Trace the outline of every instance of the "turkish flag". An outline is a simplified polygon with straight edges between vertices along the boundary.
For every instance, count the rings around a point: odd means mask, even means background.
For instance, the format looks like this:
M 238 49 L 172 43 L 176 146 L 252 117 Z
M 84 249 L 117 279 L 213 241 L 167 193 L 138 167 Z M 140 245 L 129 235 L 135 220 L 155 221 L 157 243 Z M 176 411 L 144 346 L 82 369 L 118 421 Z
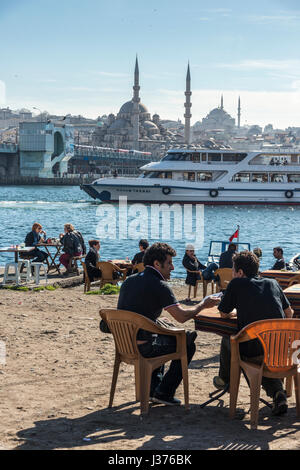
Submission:
M 238 238 L 239 234 L 239 229 L 237 229 L 234 233 L 229 239 L 229 240 L 231 243 L 234 238 Z

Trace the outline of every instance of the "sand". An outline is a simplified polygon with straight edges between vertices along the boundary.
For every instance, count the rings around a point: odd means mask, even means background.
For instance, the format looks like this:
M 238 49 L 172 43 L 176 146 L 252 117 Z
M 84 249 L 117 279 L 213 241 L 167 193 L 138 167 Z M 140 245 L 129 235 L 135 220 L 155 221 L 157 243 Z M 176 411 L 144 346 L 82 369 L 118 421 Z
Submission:
M 212 380 L 218 371 L 220 337 L 213 334 L 199 332 L 196 342 L 197 350 L 190 367 L 189 373 L 191 410 L 187 413 L 183 407 L 151 406 L 148 416 L 141 418 L 139 412 L 139 404 L 135 402 L 134 378 L 132 366 L 121 365 L 113 409 L 107 409 L 113 367 L 114 345 L 112 336 L 99 332 L 99 308 L 117 306 L 117 296 L 88 296 L 83 293 L 83 285 L 73 288 L 36 292 L 0 291 L 0 340 L 5 342 L 7 354 L 5 365 L 0 365 L 0 449 L 128 449 L 184 450 L 199 449 L 300 449 L 300 420 L 296 415 L 295 400 L 294 396 L 289 399 L 289 411 L 284 417 L 273 417 L 267 407 L 261 403 L 258 431 L 251 431 L 249 427 L 249 391 L 245 380 L 241 379 L 237 417 L 233 421 L 228 418 L 229 395 L 203 409 L 199 406 L 213 389 Z M 184 300 L 187 290 L 183 283 L 178 282 L 173 285 L 178 300 Z M 183 389 L 180 385 L 176 396 L 183 400 Z M 186 329 L 193 330 L 193 320 L 185 324 Z

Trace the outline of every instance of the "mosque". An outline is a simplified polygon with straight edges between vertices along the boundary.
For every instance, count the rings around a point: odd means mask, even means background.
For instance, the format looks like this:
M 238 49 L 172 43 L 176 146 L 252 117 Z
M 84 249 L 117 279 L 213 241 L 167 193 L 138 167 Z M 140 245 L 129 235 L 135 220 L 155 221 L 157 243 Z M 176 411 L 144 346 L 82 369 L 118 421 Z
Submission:
M 159 115 L 155 114 L 152 117 L 147 108 L 140 100 L 139 67 L 137 57 L 136 59 L 134 77 L 133 96 L 131 100 L 122 105 L 117 115 L 110 114 L 106 122 L 101 125 L 94 131 L 92 141 L 94 145 L 98 146 L 151 152 L 153 156 L 159 158 L 171 147 L 183 147 L 192 144 L 191 111 L 192 104 L 191 101 L 191 83 L 190 66 L 188 65 L 186 80 L 186 88 L 185 95 L 186 99 L 184 104 L 185 110 L 185 120 L 184 135 L 173 129 L 166 128 L 161 121 Z M 224 109 L 223 100 L 223 95 L 221 101 L 221 106 L 212 110 L 202 121 L 198 121 L 195 126 L 195 130 L 206 130 L 223 129 L 228 132 L 232 131 L 236 128 L 235 121 Z M 238 114 L 238 129 L 240 126 L 241 106 L 239 97 Z

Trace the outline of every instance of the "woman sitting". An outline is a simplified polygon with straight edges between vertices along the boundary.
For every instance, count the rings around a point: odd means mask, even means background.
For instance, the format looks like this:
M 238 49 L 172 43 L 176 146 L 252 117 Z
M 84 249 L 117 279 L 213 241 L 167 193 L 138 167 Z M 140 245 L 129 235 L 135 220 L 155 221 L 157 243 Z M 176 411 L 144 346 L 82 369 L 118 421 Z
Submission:
M 42 230 L 42 225 L 38 223 L 34 223 L 31 232 L 30 232 L 26 235 L 25 242 L 25 246 L 28 247 L 35 247 L 35 250 L 31 251 L 28 255 L 28 257 L 33 258 L 33 262 L 38 262 L 42 263 L 43 262 L 47 259 L 48 255 L 47 253 L 43 251 L 38 249 L 37 247 L 40 243 L 45 242 L 46 238 L 46 232 Z M 43 233 L 43 237 L 41 236 Z
M 64 229 L 64 234 L 60 234 L 60 242 L 63 246 L 64 255 L 63 253 L 59 259 L 60 263 L 63 264 L 66 270 L 65 274 L 72 271 L 69 268 L 69 263 L 72 257 L 77 257 L 82 256 L 83 252 L 83 243 L 82 239 L 75 230 L 73 224 L 65 224 Z
M 187 271 L 187 275 L 185 283 L 190 286 L 195 286 L 197 281 L 201 279 L 201 271 L 199 270 L 202 270 L 206 268 L 197 258 L 195 254 L 195 250 L 193 245 L 189 243 L 186 247 L 186 251 L 183 259 L 182 262 L 183 265 Z M 192 299 L 188 298 L 187 297 L 186 301 L 190 301 Z M 188 272 L 190 271 L 195 271 L 193 272 Z
M 90 282 L 94 282 L 97 279 L 101 278 L 102 273 L 100 269 L 96 267 L 98 262 L 100 258 L 99 254 L 100 246 L 100 241 L 96 240 L 91 240 L 87 243 L 89 243 L 90 249 L 88 253 L 85 258 L 85 262 L 88 276 Z

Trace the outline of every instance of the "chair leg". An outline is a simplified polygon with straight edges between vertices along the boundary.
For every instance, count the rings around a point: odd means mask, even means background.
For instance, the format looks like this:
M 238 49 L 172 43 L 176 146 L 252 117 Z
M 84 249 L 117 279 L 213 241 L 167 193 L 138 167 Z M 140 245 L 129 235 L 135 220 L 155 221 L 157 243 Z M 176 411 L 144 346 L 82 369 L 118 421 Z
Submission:
M 300 417 L 300 374 L 298 371 L 294 377 L 294 382 L 295 392 L 296 402 L 297 416 Z
M 189 390 L 188 375 L 188 371 L 187 356 L 186 355 L 181 357 L 181 361 L 182 375 L 183 381 L 184 393 L 185 409 L 188 410 L 190 409 L 189 402 Z
M 111 387 L 110 397 L 109 404 L 109 408 L 113 407 L 112 406 L 113 401 L 115 392 L 116 386 L 119 370 L 120 364 L 121 362 L 119 357 L 116 353 L 115 359 L 113 375 Z
M 258 419 L 259 408 L 259 404 L 261 385 L 261 374 L 257 373 L 253 373 L 255 374 L 247 374 L 250 384 L 250 425 L 251 429 L 257 429 Z
M 194 298 L 198 297 L 197 296 L 198 282 L 197 280 L 196 283 L 194 287 Z
M 207 293 L 207 283 L 204 279 L 203 281 L 203 298 L 206 297 Z
M 293 377 L 291 376 L 290 376 L 286 378 L 286 391 L 287 397 L 291 397 L 292 395 L 292 381 Z
M 149 405 L 150 387 L 151 383 L 152 369 L 146 361 L 140 361 L 139 367 L 140 367 L 139 373 L 140 379 L 139 389 L 140 391 L 141 413 L 142 414 L 147 414 L 149 410 Z
M 230 418 L 234 418 L 236 410 L 237 399 L 238 395 L 240 380 L 241 370 L 239 366 L 237 364 L 236 368 L 231 366 L 230 377 L 230 407 L 229 414 Z
M 188 288 L 188 299 L 192 298 L 191 297 L 191 287 L 193 286 L 189 285 Z
M 138 364 L 135 364 L 135 385 L 136 401 L 140 401 L 140 372 Z

